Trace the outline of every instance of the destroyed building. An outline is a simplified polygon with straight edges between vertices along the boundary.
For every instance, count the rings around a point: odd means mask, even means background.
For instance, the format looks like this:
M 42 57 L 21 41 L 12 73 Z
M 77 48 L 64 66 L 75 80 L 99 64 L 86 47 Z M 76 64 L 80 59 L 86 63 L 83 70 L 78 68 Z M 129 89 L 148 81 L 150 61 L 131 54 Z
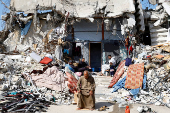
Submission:
M 124 0 L 123 2 L 119 0 L 93 0 L 89 2 L 88 0 L 50 0 L 52 1 L 46 0 L 30 0 L 26 2 L 22 2 L 21 0 L 11 0 L 10 9 L 10 13 L 1 17 L 6 23 L 5 31 L 11 31 L 8 36 L 8 38 L 2 43 L 7 46 L 7 51 L 12 51 L 14 50 L 23 51 L 29 48 L 37 48 L 35 49 L 43 48 L 43 52 L 49 52 L 54 53 L 56 49 L 58 51 L 62 51 L 70 56 L 74 56 L 74 60 L 78 60 L 80 58 L 85 58 L 88 63 L 94 68 L 98 69 L 103 64 L 106 62 L 105 56 L 109 54 L 116 56 L 118 62 L 119 60 L 126 58 L 126 52 L 124 45 L 124 41 L 127 36 L 135 36 L 139 38 L 145 29 L 143 13 L 142 7 L 139 0 Z M 63 58 L 58 55 L 57 59 L 60 60 Z M 62 45 L 62 47 L 58 46 Z
M 98 89 L 95 93 L 98 102 L 102 100 L 118 104 L 118 107 L 126 107 L 126 105 L 141 104 L 145 105 L 152 104 L 159 106 L 163 105 L 170 108 L 170 44 L 164 44 L 168 42 L 169 32 L 169 2 L 164 0 L 148 0 L 152 4 L 158 4 L 156 10 L 143 10 L 140 0 L 109 0 L 28 0 L 24 2 L 20 0 L 11 0 L 10 8 L 10 13 L 0 16 L 6 23 L 5 29 L 0 34 L 0 61 L 0 96 L 1 102 L 0 111 L 9 112 L 15 111 L 18 112 L 25 112 L 46 111 L 47 107 L 52 104 L 63 105 L 68 105 L 77 103 L 77 83 L 79 79 L 83 74 L 83 71 L 72 71 L 68 66 L 70 62 L 75 66 L 80 58 L 85 58 L 89 65 L 89 69 L 92 68 L 89 74 L 95 79 Z M 116 64 L 115 75 L 108 78 L 110 66 L 107 62 L 107 55 L 115 56 Z M 151 108 L 142 106 L 137 109 L 138 112 L 151 112 Z M 100 68 L 105 64 L 109 66 L 108 70 L 104 70 L 104 73 L 100 72 Z M 128 42 L 129 49 L 125 44 Z
M 148 33 L 149 33 L 146 38 L 150 39 L 151 43 L 149 43 L 153 46 L 162 44 L 170 42 L 169 41 L 169 28 L 170 22 L 169 24 L 170 19 L 169 21 L 170 16 L 168 15 L 170 15 L 169 10 L 170 12 L 170 1 L 166 0 L 161 0 L 157 1 L 155 0 L 151 0 L 150 3 L 154 4 L 158 4 L 155 10 L 146 10 L 144 11 L 145 21 L 145 25 L 147 28 Z

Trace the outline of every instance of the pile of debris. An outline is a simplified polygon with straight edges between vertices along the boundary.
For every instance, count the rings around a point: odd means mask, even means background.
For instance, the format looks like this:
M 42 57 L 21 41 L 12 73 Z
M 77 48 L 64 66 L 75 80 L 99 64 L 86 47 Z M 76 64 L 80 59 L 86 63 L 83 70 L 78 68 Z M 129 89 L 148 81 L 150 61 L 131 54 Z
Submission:
M 114 76 L 109 87 L 112 88 L 111 91 L 113 94 L 113 96 L 108 98 L 107 100 L 111 101 L 115 101 L 119 103 L 119 107 L 124 107 L 128 104 L 138 103 L 147 104 L 154 104 L 158 106 L 164 105 L 170 108 L 170 60 L 170 56 L 169 49 L 170 45 L 168 42 L 167 44 L 154 46 L 145 46 L 142 44 L 136 46 L 135 53 L 136 51 L 137 55 L 133 55 L 132 54 L 133 58 L 128 58 L 120 63 Z
M 137 108 L 137 111 L 140 113 L 157 113 L 154 111 L 152 111 L 152 109 L 146 106 L 141 106 Z
M 50 104 L 54 104 L 57 105 L 62 104 L 69 105 L 72 103 L 74 95 L 70 93 L 68 88 L 67 85 L 68 78 L 65 74 L 63 68 L 64 66 L 62 61 L 56 61 L 54 55 L 48 54 L 44 55 L 44 53 L 38 55 L 38 51 L 33 51 L 29 49 L 28 50 L 20 52 L 19 54 L 15 52 L 3 54 L 0 54 L 0 88 L 1 92 L 0 96 L 1 102 L 1 111 L 4 112 L 9 112 L 13 111 L 20 112 L 18 111 L 26 112 L 45 111 Z

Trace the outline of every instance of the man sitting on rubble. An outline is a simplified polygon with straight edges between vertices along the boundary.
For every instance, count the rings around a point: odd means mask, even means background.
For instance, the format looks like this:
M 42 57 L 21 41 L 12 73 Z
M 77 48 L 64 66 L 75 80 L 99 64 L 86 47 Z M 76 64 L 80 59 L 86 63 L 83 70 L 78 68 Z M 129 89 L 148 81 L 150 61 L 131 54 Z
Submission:
M 103 75 L 105 71 L 110 69 L 110 64 L 105 64 L 103 65 L 102 66 L 102 74 L 100 75 Z M 114 55 L 113 57 L 110 55 L 108 55 L 109 63 L 112 62 L 112 63 L 114 67 L 116 63 Z
M 69 60 L 68 64 L 65 65 L 65 72 L 67 72 L 74 76 L 77 80 L 79 79 L 77 75 L 74 73 L 77 72 L 78 68 L 77 67 L 73 65 L 73 61 L 71 60 Z
M 80 72 L 84 72 L 85 70 L 89 70 L 90 72 L 90 66 L 87 66 L 89 65 L 85 62 L 85 58 L 82 58 L 78 65 L 78 71 Z
M 78 102 L 78 106 L 77 110 L 79 110 L 85 108 L 87 109 L 94 110 L 95 106 L 95 98 L 94 94 L 95 90 L 95 82 L 93 77 L 91 76 L 89 76 L 89 72 L 88 71 L 84 71 L 84 76 L 82 76 L 79 80 L 77 84 L 78 98 L 79 98 Z

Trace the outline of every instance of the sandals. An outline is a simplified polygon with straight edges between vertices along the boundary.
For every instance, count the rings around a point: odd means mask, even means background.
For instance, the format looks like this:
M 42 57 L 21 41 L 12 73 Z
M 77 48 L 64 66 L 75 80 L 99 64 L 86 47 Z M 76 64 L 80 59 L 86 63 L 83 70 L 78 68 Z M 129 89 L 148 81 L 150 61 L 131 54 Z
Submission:
M 100 108 L 99 107 L 98 111 L 105 111 L 106 109 L 110 109 L 106 106 L 104 106 Z
M 77 108 L 76 110 L 81 110 L 81 108 Z
M 93 108 L 89 110 L 93 111 L 95 109 Z

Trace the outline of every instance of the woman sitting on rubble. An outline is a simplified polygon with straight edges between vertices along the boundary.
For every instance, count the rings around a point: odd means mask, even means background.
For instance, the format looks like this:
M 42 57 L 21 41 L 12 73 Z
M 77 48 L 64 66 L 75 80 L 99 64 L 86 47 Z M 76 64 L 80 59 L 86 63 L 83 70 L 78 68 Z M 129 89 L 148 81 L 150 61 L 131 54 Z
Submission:
M 67 72 L 74 76 L 78 81 L 79 77 L 74 73 L 78 71 L 78 67 L 77 67 L 73 65 L 73 61 L 71 59 L 68 63 L 68 64 L 65 65 L 65 72 Z
M 73 62 L 71 59 L 68 64 L 65 65 L 65 72 L 67 72 L 74 76 L 77 80 L 82 76 L 82 72 L 87 69 L 85 68 L 87 67 L 81 67 L 75 66 L 74 67 Z

